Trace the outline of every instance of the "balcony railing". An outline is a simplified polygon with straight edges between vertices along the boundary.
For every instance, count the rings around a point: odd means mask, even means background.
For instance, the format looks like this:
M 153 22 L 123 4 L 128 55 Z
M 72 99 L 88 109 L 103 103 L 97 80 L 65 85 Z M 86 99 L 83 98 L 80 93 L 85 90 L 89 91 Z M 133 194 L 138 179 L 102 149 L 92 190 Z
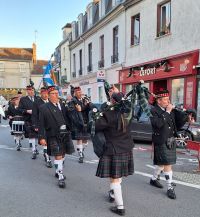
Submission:
M 119 56 L 118 54 L 115 54 L 111 56 L 111 64 L 113 64 L 119 61 L 118 55 Z

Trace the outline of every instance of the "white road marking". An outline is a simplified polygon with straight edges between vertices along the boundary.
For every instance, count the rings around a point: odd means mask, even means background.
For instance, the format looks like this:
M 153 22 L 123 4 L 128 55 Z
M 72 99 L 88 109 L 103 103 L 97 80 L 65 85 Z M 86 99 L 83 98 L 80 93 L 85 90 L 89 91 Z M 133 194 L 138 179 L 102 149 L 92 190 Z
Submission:
M 195 188 L 198 189 L 200 189 L 200 185 L 197 185 L 193 184 L 180 181 L 176 180 L 172 180 L 176 183 L 184 186 Z M 152 177 L 152 174 L 150 174 L 138 171 L 135 171 L 135 174 L 140 175 L 146 177 L 150 177 L 148 178 Z M 12 150 L 16 151 L 16 148 L 10 148 L 4 145 L 0 145 L 0 147 L 1 149 Z M 98 162 L 98 160 L 87 160 L 83 162 L 86 162 L 84 163 L 93 164 L 97 164 Z M 67 158 L 73 159 L 77 159 L 76 160 L 80 157 L 73 155 L 67 155 Z M 31 152 L 30 148 L 22 148 L 22 151 Z M 148 167 L 154 169 L 155 167 L 155 166 L 147 164 L 145 165 Z M 162 177 L 159 179 L 164 180 L 166 180 Z M 42 153 L 42 152 L 43 151 L 39 152 Z
M 200 189 L 200 185 L 197 185 L 193 184 L 180 181 L 176 180 L 173 180 L 173 182 L 176 182 L 174 183 L 179 184 L 185 186 L 194 188 L 199 189 Z M 135 174 L 141 175 L 147 177 L 151 178 L 153 176 L 151 174 L 145 173 L 139 171 L 135 171 Z M 159 179 L 164 180 L 166 179 L 161 177 L 161 178 Z

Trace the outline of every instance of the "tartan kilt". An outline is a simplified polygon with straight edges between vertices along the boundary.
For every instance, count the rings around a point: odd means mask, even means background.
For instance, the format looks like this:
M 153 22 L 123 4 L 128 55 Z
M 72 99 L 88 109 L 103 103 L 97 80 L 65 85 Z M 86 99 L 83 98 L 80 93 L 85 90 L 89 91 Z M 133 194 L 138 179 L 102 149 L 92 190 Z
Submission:
M 133 154 L 131 150 L 130 152 L 123 153 L 112 155 L 104 155 L 99 159 L 99 163 L 97 168 L 96 175 L 97 176 L 101 178 L 118 178 L 125 177 L 134 173 L 134 172 Z
M 70 137 L 68 141 L 64 143 L 59 143 L 56 137 L 52 137 L 47 139 L 47 154 L 51 156 L 62 156 L 66 154 L 72 154 L 75 150 L 74 151 L 74 146 L 71 138 L 71 134 Z
M 86 124 L 82 129 L 77 128 L 75 127 L 72 132 L 72 139 L 75 140 L 89 140 L 90 138 L 90 134 L 88 132 L 88 128 Z
M 25 138 L 38 138 L 38 132 L 36 132 L 33 128 L 32 124 L 31 123 L 26 121 L 24 127 L 25 125 Z
M 154 160 L 153 160 L 155 165 L 171 165 L 176 164 L 176 147 L 172 148 L 173 149 L 169 149 L 166 144 L 160 145 L 154 143 Z

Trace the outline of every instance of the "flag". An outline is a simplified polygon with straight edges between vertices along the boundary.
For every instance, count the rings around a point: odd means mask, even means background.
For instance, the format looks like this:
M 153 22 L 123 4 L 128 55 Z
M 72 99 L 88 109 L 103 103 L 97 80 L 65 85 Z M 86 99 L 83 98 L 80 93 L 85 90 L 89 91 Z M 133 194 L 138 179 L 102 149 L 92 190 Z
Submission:
M 51 74 L 52 66 L 51 61 L 49 61 L 44 71 L 43 76 L 43 81 L 46 87 L 47 86 L 51 86 L 55 85 L 53 79 L 52 81 Z

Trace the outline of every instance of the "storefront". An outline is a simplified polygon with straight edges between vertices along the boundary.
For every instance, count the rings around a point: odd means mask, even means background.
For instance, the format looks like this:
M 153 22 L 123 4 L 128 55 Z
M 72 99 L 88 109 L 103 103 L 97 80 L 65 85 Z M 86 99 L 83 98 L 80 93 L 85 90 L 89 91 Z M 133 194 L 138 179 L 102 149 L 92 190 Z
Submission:
M 165 58 L 148 62 L 138 65 L 127 67 L 121 70 L 120 73 L 119 80 L 122 87 L 123 92 L 129 91 L 133 84 L 142 80 L 146 83 L 144 85 L 148 88 L 150 92 L 154 93 L 161 88 L 166 89 L 170 91 L 171 102 L 175 105 L 182 105 L 186 108 L 197 108 L 197 90 L 198 86 L 197 77 L 197 71 L 196 66 L 198 65 L 199 57 L 199 50 L 193 51 Z

